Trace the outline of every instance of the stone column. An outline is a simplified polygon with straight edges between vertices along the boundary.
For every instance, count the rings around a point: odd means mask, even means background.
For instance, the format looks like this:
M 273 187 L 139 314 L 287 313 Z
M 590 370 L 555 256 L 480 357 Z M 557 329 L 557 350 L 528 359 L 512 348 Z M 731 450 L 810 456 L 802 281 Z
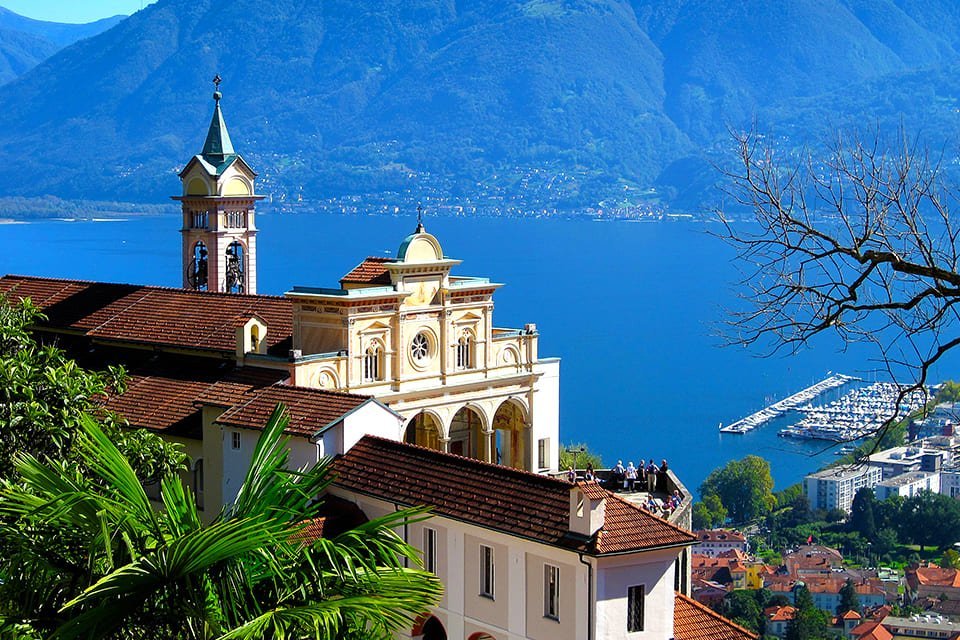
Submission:
M 495 441 L 493 429 L 489 430 L 483 430 L 481 433 L 485 444 L 482 458 L 484 462 L 495 462 L 494 457 Z

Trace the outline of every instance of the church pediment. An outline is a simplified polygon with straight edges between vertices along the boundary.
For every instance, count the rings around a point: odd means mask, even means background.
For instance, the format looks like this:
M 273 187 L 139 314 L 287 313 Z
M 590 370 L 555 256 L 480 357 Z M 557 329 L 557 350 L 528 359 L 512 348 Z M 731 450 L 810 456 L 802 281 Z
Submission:
M 472 324 L 483 319 L 481 315 L 473 311 L 468 311 L 463 314 L 454 320 L 454 324 Z

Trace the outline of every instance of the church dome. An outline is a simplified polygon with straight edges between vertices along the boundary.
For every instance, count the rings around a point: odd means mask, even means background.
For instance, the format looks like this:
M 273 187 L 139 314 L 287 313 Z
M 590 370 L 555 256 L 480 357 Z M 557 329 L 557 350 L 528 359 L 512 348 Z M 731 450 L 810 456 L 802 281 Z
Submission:
M 439 242 L 434 236 L 426 232 L 421 222 L 415 232 L 404 239 L 397 252 L 397 260 L 401 262 L 415 263 L 439 261 L 444 259 L 443 252 Z

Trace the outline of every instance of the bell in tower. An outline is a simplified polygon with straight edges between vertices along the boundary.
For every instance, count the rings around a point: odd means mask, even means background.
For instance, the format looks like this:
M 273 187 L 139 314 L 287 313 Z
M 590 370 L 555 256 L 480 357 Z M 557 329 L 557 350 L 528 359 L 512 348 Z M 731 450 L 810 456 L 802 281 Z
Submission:
M 221 77 L 214 77 L 215 90 L 213 97 L 215 104 L 213 116 L 201 153 L 193 157 L 179 174 L 182 184 L 182 195 L 172 198 L 181 202 L 183 221 L 182 230 L 183 288 L 245 294 L 256 294 L 256 248 L 255 203 L 264 197 L 255 194 L 254 186 L 257 175 L 233 148 L 220 107 L 222 95 L 219 89 Z

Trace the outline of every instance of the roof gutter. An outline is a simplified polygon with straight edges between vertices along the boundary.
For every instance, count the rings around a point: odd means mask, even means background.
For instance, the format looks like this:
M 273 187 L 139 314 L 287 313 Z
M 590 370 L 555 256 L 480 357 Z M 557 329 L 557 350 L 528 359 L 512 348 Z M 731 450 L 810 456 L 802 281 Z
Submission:
M 588 597 L 587 620 L 587 640 L 594 640 L 594 630 L 593 615 L 595 607 L 593 588 L 594 576 L 593 577 L 594 569 L 592 562 L 584 560 L 584 553 L 578 552 L 579 559 L 581 563 L 587 566 L 588 570 Z

